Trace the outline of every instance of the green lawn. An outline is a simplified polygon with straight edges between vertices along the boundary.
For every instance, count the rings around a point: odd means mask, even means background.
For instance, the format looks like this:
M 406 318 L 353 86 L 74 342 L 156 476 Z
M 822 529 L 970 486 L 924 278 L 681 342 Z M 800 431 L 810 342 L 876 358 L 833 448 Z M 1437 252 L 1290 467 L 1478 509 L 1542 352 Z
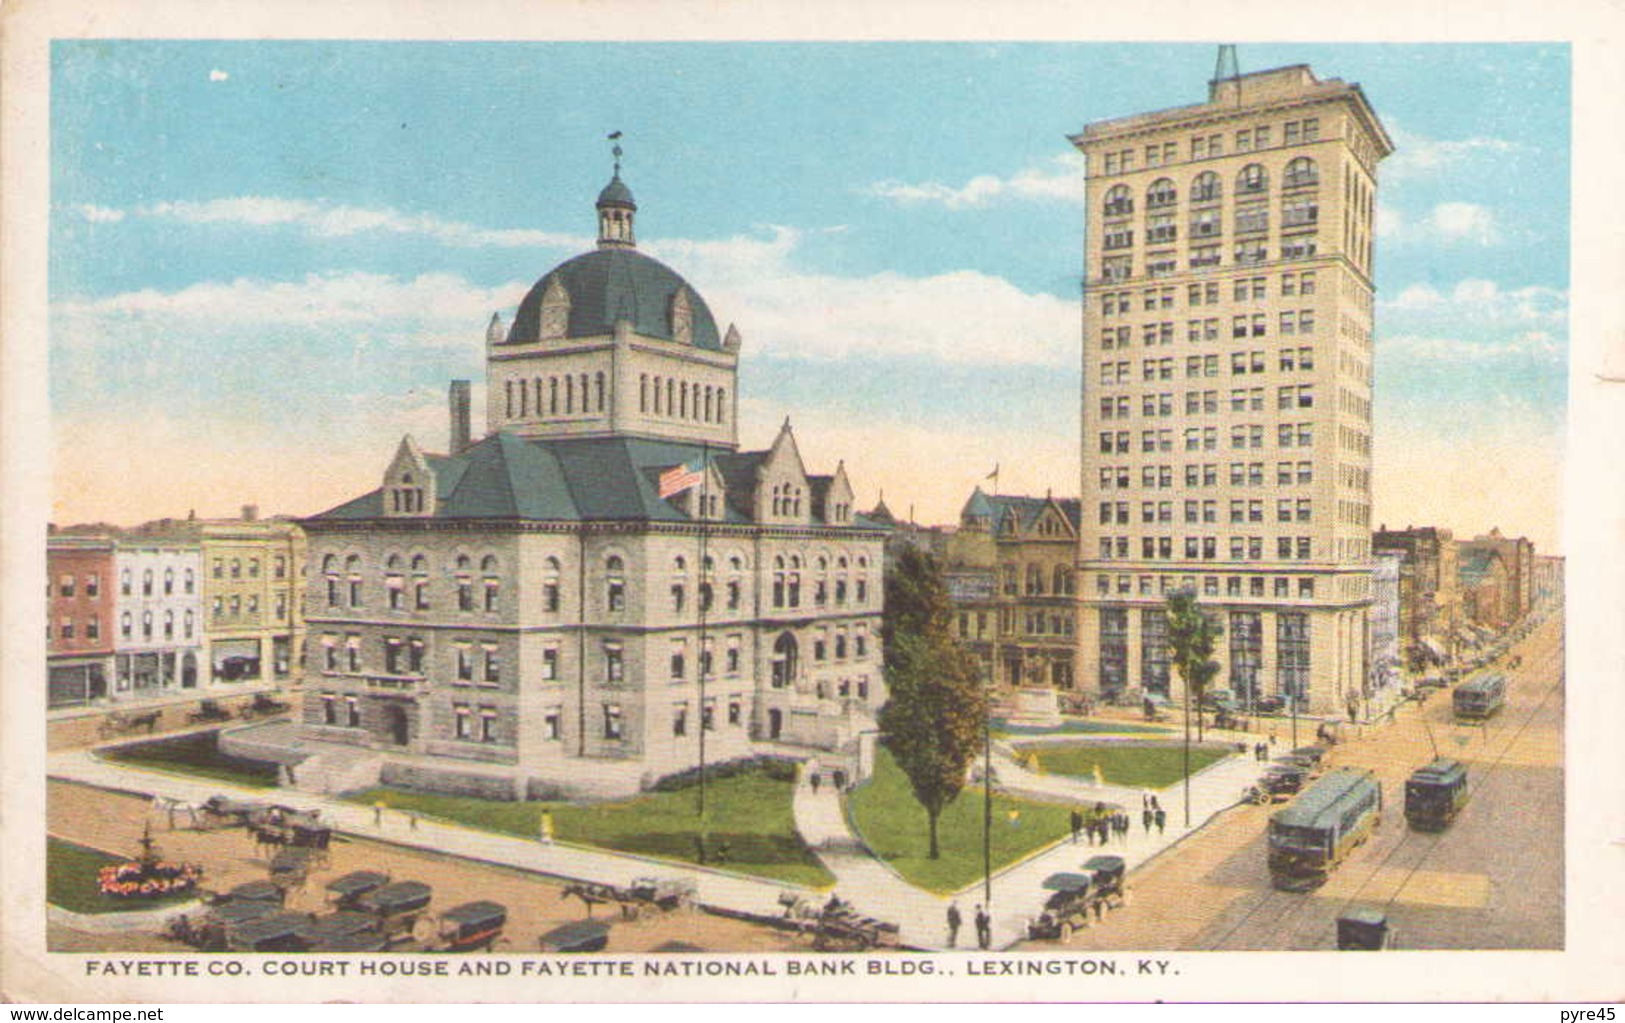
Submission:
M 69 911 L 84 914 L 150 909 L 197 898 L 195 891 L 151 898 L 121 899 L 102 895 L 98 888 L 98 872 L 104 866 L 126 862 L 127 857 L 117 857 L 67 841 L 47 836 L 47 901 Z
M 1126 734 L 1168 735 L 1171 731 L 1168 727 L 1124 721 L 1066 719 L 1054 727 L 1012 725 L 996 718 L 991 725 L 994 738 L 1035 739 L 1058 735 L 1107 733 Z
M 849 797 L 849 810 L 859 833 L 872 850 L 911 883 L 937 893 L 955 892 L 983 877 L 983 793 L 979 786 L 965 788 L 956 800 L 944 809 L 939 822 L 940 859 L 929 860 L 928 818 L 913 796 L 910 784 L 887 750 L 879 749 L 874 775 Z M 991 863 L 994 871 L 1070 833 L 1070 805 L 1019 799 L 994 792 Z
M 277 764 L 231 757 L 219 751 L 216 732 L 206 731 L 169 738 L 118 746 L 101 751 L 101 755 L 111 761 L 209 778 L 253 788 L 275 788 L 279 782 Z
M 1097 764 L 1106 784 L 1135 788 L 1164 788 L 1182 779 L 1183 748 L 1178 744 L 1157 745 L 1126 743 L 1034 743 L 1017 746 L 1018 753 L 1034 753 L 1043 772 L 1093 779 Z M 1226 747 L 1193 744 L 1190 753 L 1191 770 L 1193 774 L 1226 756 L 1229 751 Z
M 542 809 L 552 809 L 557 840 L 686 862 L 698 862 L 696 790 L 691 787 L 672 792 L 651 792 L 626 800 L 588 805 L 484 800 L 379 788 L 352 794 L 349 798 L 368 805 L 381 800 L 392 808 L 452 821 L 477 829 L 536 838 Z M 708 848 L 711 856 L 725 842 L 728 849 L 724 869 L 821 888 L 834 881 L 794 830 L 791 781 L 771 778 L 760 771 L 711 780 L 707 786 Z

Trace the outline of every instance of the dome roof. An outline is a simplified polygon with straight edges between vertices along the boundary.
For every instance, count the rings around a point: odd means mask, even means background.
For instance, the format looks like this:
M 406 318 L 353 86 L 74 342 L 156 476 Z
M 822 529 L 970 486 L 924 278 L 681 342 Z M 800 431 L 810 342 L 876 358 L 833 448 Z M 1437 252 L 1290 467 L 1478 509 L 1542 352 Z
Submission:
M 631 190 L 619 177 L 617 172 L 600 193 L 597 202 L 599 206 L 612 203 L 629 206 L 635 209 L 636 205 Z
M 692 341 L 697 348 L 722 350 L 715 321 L 704 299 L 681 276 L 662 263 L 630 247 L 609 247 L 582 254 L 564 262 L 536 282 L 522 301 L 507 337 L 508 344 L 539 341 L 542 299 L 549 285 L 556 279 L 569 296 L 570 309 L 565 336 L 570 338 L 600 336 L 612 333 L 616 320 L 628 319 L 636 334 L 672 340 L 671 308 L 674 294 L 686 287 L 691 309 Z

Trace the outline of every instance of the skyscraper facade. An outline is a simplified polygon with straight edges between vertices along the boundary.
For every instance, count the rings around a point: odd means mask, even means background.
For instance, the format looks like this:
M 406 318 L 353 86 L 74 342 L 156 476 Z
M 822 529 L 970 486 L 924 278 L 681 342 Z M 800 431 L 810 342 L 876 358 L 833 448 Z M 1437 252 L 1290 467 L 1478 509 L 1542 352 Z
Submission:
M 1316 713 L 1342 712 L 1367 686 L 1372 557 L 1370 517 L 1374 211 L 1378 164 L 1394 147 L 1358 85 L 1318 79 L 1306 65 L 1215 78 L 1206 102 L 1092 123 L 1071 139 L 1087 160 L 1085 245 L 1082 524 L 1079 557 L 1080 681 L 1107 696 L 1180 695 L 1169 664 L 1163 611 L 1168 594 L 1187 588 L 1223 623 L 1219 682 L 1244 706 L 1261 695 L 1298 696 L 1300 709 Z

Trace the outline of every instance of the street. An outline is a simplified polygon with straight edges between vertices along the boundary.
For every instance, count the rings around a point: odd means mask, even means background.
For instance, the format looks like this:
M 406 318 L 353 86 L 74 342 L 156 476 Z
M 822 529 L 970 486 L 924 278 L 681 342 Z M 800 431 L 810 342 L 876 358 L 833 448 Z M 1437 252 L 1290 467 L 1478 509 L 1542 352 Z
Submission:
M 1350 855 L 1322 888 L 1308 894 L 1279 892 L 1270 887 L 1264 834 L 1271 807 L 1241 806 L 1150 863 L 1130 878 L 1134 897 L 1127 908 L 1073 939 L 1072 949 L 1322 950 L 1335 948 L 1336 918 L 1353 905 L 1384 909 L 1402 949 L 1562 949 L 1564 777 L 1562 758 L 1562 615 L 1556 614 L 1537 627 L 1494 668 L 1509 676 L 1507 705 L 1483 727 L 1454 724 L 1448 690 L 1436 692 L 1424 705 L 1406 704 L 1387 722 L 1335 747 L 1329 762 L 1373 769 L 1383 784 L 1383 820 L 1373 839 Z M 1436 834 L 1409 831 L 1403 816 L 1404 782 L 1411 771 L 1434 758 L 1434 749 L 1468 764 L 1472 797 L 1450 829 Z M 1514 653 L 1523 657 L 1519 669 L 1504 667 Z

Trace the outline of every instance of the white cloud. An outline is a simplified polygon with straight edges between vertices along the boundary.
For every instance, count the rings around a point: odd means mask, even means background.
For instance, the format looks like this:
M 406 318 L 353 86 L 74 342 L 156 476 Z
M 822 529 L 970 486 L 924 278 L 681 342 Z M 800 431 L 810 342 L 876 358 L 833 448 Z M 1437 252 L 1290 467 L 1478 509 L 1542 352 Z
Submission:
M 1460 201 L 1448 201 L 1435 204 L 1427 213 L 1419 217 L 1406 214 L 1391 206 L 1378 206 L 1374 231 L 1378 236 L 1392 243 L 1461 244 L 1492 246 L 1504 240 L 1504 234 L 1494 213 L 1483 205 Z
M 1408 131 L 1390 119 L 1388 125 L 1389 133 L 1395 145 L 1395 152 L 1381 164 L 1384 178 L 1391 180 L 1423 176 L 1448 170 L 1462 163 L 1484 156 L 1505 156 L 1522 151 L 1525 147 L 1510 140 L 1488 136 L 1471 136 L 1459 139 L 1435 139 Z
M 1409 315 L 1407 321 L 1431 316 L 1447 323 L 1544 325 L 1553 326 L 1563 324 L 1567 318 L 1568 295 L 1566 291 L 1538 285 L 1507 289 L 1492 281 L 1480 279 L 1465 279 L 1443 292 L 1427 282 L 1406 286 L 1394 299 L 1378 301 L 1380 310 Z
M 1448 337 L 1407 335 L 1385 335 L 1377 340 L 1378 358 L 1385 367 L 1394 363 L 1435 362 L 1457 366 L 1484 365 L 1509 362 L 1541 363 L 1554 367 L 1563 366 L 1567 357 L 1567 345 L 1550 333 L 1540 330 L 1526 330 L 1507 338 L 1490 341 L 1479 341 Z
M 935 182 L 909 183 L 892 180 L 878 182 L 863 189 L 864 193 L 905 205 L 936 204 L 951 210 L 980 208 L 1001 200 L 1026 200 L 1052 202 L 1081 203 L 1084 197 L 1084 165 L 1082 157 L 1076 154 L 1062 154 L 1045 167 L 1024 169 L 1008 177 L 979 175 L 958 186 Z
M 122 210 L 90 204 L 80 204 L 72 208 L 85 220 L 92 223 L 112 223 L 119 222 L 125 219 L 126 213 Z
M 293 227 L 323 238 L 347 237 L 372 232 L 424 236 L 456 247 L 549 247 L 571 249 L 588 248 L 594 239 L 569 234 L 523 229 L 491 229 L 426 214 L 412 214 L 389 208 L 367 208 L 309 200 L 259 196 L 242 196 L 199 201 L 183 200 L 160 202 L 135 209 L 138 216 L 190 224 L 220 224 L 259 227 Z
M 763 351 L 782 357 L 830 359 L 858 356 L 885 358 L 930 358 L 961 364 L 1072 365 L 1078 357 L 1077 305 L 1051 295 L 1026 293 L 1002 278 L 967 270 L 918 278 L 889 272 L 862 278 L 803 273 L 792 266 L 792 257 L 803 236 L 795 229 L 774 226 L 769 237 L 705 242 L 666 241 L 650 246 L 653 251 L 672 260 L 707 299 L 723 330 L 729 320 L 737 321 L 748 351 Z
M 228 80 L 230 77 L 229 73 L 220 69 L 212 69 L 209 73 L 208 77 L 210 82 L 222 82 Z

